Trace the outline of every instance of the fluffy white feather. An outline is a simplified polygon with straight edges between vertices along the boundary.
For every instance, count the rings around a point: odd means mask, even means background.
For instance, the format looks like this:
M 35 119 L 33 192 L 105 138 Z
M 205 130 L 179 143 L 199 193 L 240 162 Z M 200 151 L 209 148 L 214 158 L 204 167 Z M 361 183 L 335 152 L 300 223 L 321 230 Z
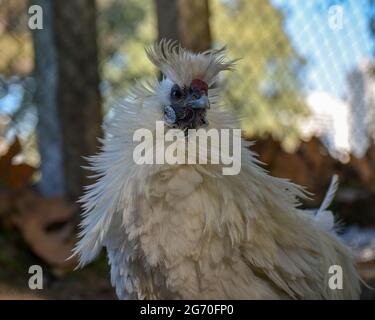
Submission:
M 327 230 L 327 231 L 334 230 L 334 217 L 332 212 L 328 210 L 327 210 L 330 205 L 331 204 L 336 193 L 338 188 L 338 178 L 335 174 L 332 178 L 329 188 L 325 197 L 320 207 L 315 216 L 315 220 Z
M 201 78 L 211 85 L 216 81 L 219 71 L 233 68 L 233 63 L 225 59 L 223 50 L 195 54 L 175 46 L 168 42 L 163 42 L 147 51 L 151 60 L 167 77 L 161 82 L 154 81 L 146 86 L 137 85 L 121 105 L 116 106 L 114 120 L 106 127 L 106 134 L 100 154 L 91 157 L 91 165 L 99 180 L 89 187 L 81 200 L 84 210 L 80 240 L 75 249 L 80 258 L 80 266 L 85 265 L 94 259 L 102 247 L 106 247 L 111 267 L 111 279 L 119 298 L 144 299 L 166 299 L 324 299 L 359 298 L 359 282 L 349 251 L 332 235 L 321 228 L 305 213 L 297 208 L 300 199 L 305 197 L 305 191 L 300 187 L 283 179 L 272 177 L 261 167 L 253 152 L 248 150 L 249 143 L 243 142 L 242 159 L 242 170 L 238 176 L 222 176 L 222 165 L 136 165 L 132 157 L 135 144 L 132 139 L 134 131 L 139 128 L 155 129 L 155 121 L 163 119 L 163 107 L 168 101 L 168 95 L 173 84 L 187 85 L 192 79 Z M 207 90 L 211 106 L 208 115 L 211 128 L 233 128 L 237 121 L 220 107 L 219 87 Z M 339 265 L 343 267 L 344 285 L 343 290 L 332 290 L 328 287 L 329 269 L 330 265 Z M 334 192 L 332 188 L 318 213 L 325 211 Z
M 309 209 L 304 211 L 309 214 L 310 214 L 314 221 L 322 228 L 327 231 L 335 232 L 335 220 L 332 211 L 326 209 L 331 205 L 338 188 L 338 175 L 333 175 L 327 192 L 319 209 Z

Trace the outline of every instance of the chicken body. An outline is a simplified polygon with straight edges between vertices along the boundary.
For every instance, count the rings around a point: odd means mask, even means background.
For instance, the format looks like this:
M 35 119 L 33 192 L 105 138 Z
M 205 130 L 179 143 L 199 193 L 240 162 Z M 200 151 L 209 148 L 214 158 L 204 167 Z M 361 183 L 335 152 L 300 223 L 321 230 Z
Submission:
M 111 279 L 119 299 L 356 299 L 359 294 L 359 280 L 349 252 L 334 234 L 329 232 L 307 213 L 298 208 L 298 199 L 306 196 L 302 188 L 283 179 L 272 177 L 259 166 L 254 154 L 248 150 L 249 145 L 243 142 L 241 157 L 241 172 L 237 175 L 222 175 L 222 164 L 159 164 L 139 165 L 134 163 L 133 152 L 136 143 L 132 140 L 134 131 L 140 128 L 155 129 L 155 121 L 163 118 L 163 106 L 167 105 L 169 92 L 175 83 L 182 85 L 194 79 L 203 79 L 210 86 L 215 83 L 218 72 L 230 68 L 230 62 L 224 62 L 221 50 L 196 55 L 182 49 L 175 50 L 171 44 L 163 42 L 148 53 L 152 62 L 160 68 L 166 77 L 163 81 L 135 88 L 122 105 L 116 106 L 114 120 L 108 125 L 101 153 L 91 159 L 93 169 L 98 175 L 98 181 L 90 187 L 82 200 L 85 210 L 80 241 L 75 250 L 83 265 L 93 260 L 102 247 L 106 247 L 111 267 Z M 207 115 L 210 129 L 234 128 L 235 120 L 217 106 L 220 88 L 207 90 L 211 107 Z M 343 289 L 331 289 L 329 283 L 331 266 L 341 266 L 343 273 Z M 151 147 L 157 148 L 156 141 Z

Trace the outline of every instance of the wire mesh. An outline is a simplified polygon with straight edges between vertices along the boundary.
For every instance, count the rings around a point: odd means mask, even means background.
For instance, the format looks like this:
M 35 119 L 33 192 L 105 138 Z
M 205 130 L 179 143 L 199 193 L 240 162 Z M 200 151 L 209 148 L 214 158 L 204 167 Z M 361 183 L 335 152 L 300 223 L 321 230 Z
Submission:
M 372 22 L 375 11 L 373 0 L 314 1 L 280 0 L 209 0 L 210 14 L 209 20 L 212 37 L 212 44 L 215 48 L 226 44 L 230 58 L 243 58 L 238 63 L 236 73 L 224 75 L 223 100 L 226 106 L 242 117 L 241 125 L 251 136 L 264 136 L 269 134 L 282 141 L 285 147 L 292 147 L 300 137 L 307 138 L 312 135 L 320 136 L 335 157 L 345 160 L 349 152 L 362 157 L 375 137 L 374 74 L 373 50 L 374 38 Z M 154 76 L 155 71 L 143 53 L 143 47 L 157 40 L 157 30 L 155 2 L 146 0 L 98 0 L 98 43 L 100 54 L 100 67 L 102 78 L 101 88 L 105 101 L 105 107 L 108 111 L 114 101 L 124 96 L 134 80 Z M 24 99 L 26 91 L 32 90 L 33 51 L 31 34 L 27 27 L 29 2 L 25 0 L 0 0 L 0 114 L 10 116 L 14 120 L 22 106 L 31 106 Z M 31 119 L 26 117 L 21 123 Z

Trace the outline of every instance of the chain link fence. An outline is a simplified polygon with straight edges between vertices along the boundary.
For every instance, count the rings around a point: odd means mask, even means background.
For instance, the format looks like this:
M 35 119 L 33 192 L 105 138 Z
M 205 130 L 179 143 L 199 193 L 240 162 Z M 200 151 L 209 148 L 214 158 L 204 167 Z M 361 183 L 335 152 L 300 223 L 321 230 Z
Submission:
M 227 45 L 230 58 L 243 58 L 238 62 L 236 73 L 225 75 L 223 95 L 226 106 L 241 116 L 241 124 L 250 136 L 262 136 L 271 135 L 282 142 L 286 148 L 292 149 L 300 138 L 306 139 L 314 135 L 319 136 L 333 155 L 345 162 L 350 153 L 362 157 L 375 138 L 375 95 L 373 51 L 374 36 L 371 22 L 375 13 L 374 3 L 370 0 L 313 1 L 283 0 L 209 0 L 210 13 L 209 20 L 213 48 Z M 152 43 L 157 39 L 157 28 L 155 2 L 146 0 L 98 0 L 98 43 L 100 55 L 99 63 L 102 77 L 101 89 L 104 99 L 104 107 L 107 111 L 114 102 L 124 96 L 135 79 L 148 78 L 155 75 L 155 71 L 143 53 L 143 47 Z M 31 97 L 34 85 L 32 79 L 33 61 L 32 38 L 27 26 L 28 12 L 28 0 L 0 0 L 0 131 L 2 135 L 11 128 L 16 128 L 17 134 L 28 136 L 32 134 L 36 119 L 34 112 L 23 112 L 32 109 Z

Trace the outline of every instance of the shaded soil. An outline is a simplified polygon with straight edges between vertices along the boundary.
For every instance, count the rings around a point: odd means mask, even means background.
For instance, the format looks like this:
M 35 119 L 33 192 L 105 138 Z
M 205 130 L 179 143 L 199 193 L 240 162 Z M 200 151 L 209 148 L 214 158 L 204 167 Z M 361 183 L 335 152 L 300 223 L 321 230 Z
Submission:
M 37 257 L 32 254 L 17 232 L 13 230 L 0 229 L 0 300 L 5 299 L 116 299 L 114 290 L 111 286 L 109 276 L 109 270 L 106 258 L 104 254 L 99 257 L 96 262 L 81 270 L 74 271 L 56 270 L 50 268 L 46 265 Z M 43 289 L 39 290 L 31 290 L 28 285 L 30 275 L 27 271 L 31 265 L 40 265 L 43 270 Z
M 10 283 L 10 281 L 0 282 L 0 300 L 21 300 L 25 299 L 29 300 L 42 299 L 49 299 L 78 300 L 85 299 L 98 300 L 116 299 L 115 293 L 110 284 L 108 279 L 99 277 L 94 274 L 84 271 L 79 279 L 67 279 L 63 278 L 59 279 L 49 280 L 42 290 L 32 290 L 28 288 L 27 281 L 25 278 L 25 282 L 20 281 Z

